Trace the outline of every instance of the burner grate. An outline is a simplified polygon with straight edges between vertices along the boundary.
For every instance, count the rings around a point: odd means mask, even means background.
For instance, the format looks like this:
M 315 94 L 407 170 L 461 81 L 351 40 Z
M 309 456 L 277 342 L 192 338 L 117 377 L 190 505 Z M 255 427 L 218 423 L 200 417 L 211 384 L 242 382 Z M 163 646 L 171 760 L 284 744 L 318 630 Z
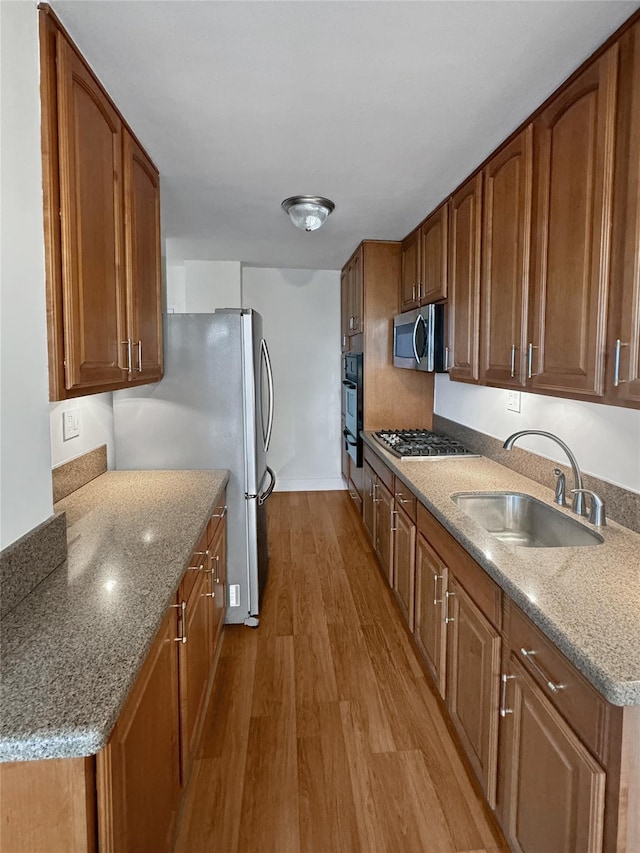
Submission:
M 413 429 L 411 430 L 381 430 L 374 433 L 374 438 L 386 449 L 401 460 L 418 459 L 437 459 L 463 457 L 467 458 L 479 456 L 470 451 L 457 440 L 445 435 L 422 429 Z

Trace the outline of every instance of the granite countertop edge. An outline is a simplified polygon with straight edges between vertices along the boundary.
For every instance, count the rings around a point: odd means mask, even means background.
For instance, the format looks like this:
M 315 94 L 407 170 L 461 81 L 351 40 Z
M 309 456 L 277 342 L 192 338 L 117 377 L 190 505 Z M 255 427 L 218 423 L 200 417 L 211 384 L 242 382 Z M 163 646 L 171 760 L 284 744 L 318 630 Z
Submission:
M 91 697 L 79 714 L 63 713 L 59 718 L 49 707 L 41 720 L 32 706 L 38 702 L 30 692 L 36 690 L 27 678 L 18 688 L 12 684 L 8 690 L 3 682 L 3 704 L 12 702 L 20 706 L 21 698 L 29 723 L 15 720 L 3 725 L 0 734 L 0 762 L 8 762 L 60 758 L 82 758 L 94 755 L 106 745 L 120 713 L 137 678 L 167 611 L 175 596 L 189 563 L 191 554 L 205 530 L 212 512 L 229 480 L 229 472 L 225 470 L 156 472 L 152 471 L 107 472 L 59 502 L 56 506 L 72 512 L 94 500 L 98 511 L 111 508 L 95 499 L 96 492 L 106 483 L 117 492 L 117 477 L 129 488 L 133 478 L 139 479 L 139 485 L 158 482 L 163 475 L 181 482 L 200 482 L 197 498 L 189 495 L 175 500 L 188 512 L 191 501 L 198 515 L 191 525 L 190 533 L 182 536 L 171 561 L 158 584 L 158 595 L 144 615 L 144 624 L 138 624 L 136 637 L 125 663 L 118 672 L 100 671 L 100 662 L 95 664 L 99 681 L 104 677 L 109 683 L 109 687 L 100 686 L 100 691 L 110 693 L 110 701 L 103 706 L 91 706 Z M 46 607 L 46 595 L 64 588 L 74 571 L 73 541 L 75 528 L 72 519 L 68 532 L 70 552 L 66 561 L 2 620 L 9 632 L 15 624 L 26 633 L 29 641 L 35 636 L 46 647 L 48 638 L 29 622 L 29 609 L 37 606 Z M 137 567 L 132 561 L 129 581 L 134 584 Z M 64 684 L 65 664 L 56 665 Z M 138 607 L 148 601 L 142 590 Z M 89 604 L 87 610 L 93 607 L 98 615 L 98 606 Z M 109 637 L 103 636 L 105 646 L 109 643 Z M 66 705 L 72 705 L 72 700 L 66 698 Z M 50 642 L 55 644 L 55 633 Z
M 472 530 L 464 532 L 453 517 L 460 512 L 452 501 L 445 509 L 426 491 L 417 486 L 409 474 L 398 465 L 399 460 L 379 445 L 368 431 L 363 431 L 361 435 L 367 445 L 398 477 L 416 496 L 429 511 L 543 633 L 548 637 L 605 699 L 615 706 L 640 705 L 640 680 L 619 681 L 613 678 L 587 654 L 575 644 L 545 610 L 533 603 L 525 591 L 506 574 L 490 559 L 474 537 Z M 524 477 L 488 459 L 492 465 L 498 465 L 507 476 L 512 475 L 515 486 L 514 491 L 522 491 Z M 417 465 L 460 464 L 463 460 L 416 461 Z M 539 496 L 540 490 L 551 491 L 532 481 L 531 492 Z M 484 531 L 470 519 L 465 519 L 469 528 L 476 527 L 482 538 Z M 509 491 L 505 489 L 490 488 L 489 491 L 496 493 Z M 629 530 L 629 536 L 637 536 L 640 547 L 640 537 Z M 459 490 L 453 489 L 451 495 Z M 588 526 L 585 519 L 580 520 Z

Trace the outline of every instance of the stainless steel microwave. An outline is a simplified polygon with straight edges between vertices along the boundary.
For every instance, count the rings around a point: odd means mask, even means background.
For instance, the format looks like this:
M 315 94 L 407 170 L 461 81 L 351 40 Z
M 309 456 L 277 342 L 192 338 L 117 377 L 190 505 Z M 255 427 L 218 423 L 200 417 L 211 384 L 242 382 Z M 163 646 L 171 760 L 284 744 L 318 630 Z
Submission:
M 430 304 L 418 309 L 398 315 L 394 319 L 393 350 L 393 363 L 395 367 L 434 372 L 446 372 L 445 355 L 445 306 L 441 304 Z

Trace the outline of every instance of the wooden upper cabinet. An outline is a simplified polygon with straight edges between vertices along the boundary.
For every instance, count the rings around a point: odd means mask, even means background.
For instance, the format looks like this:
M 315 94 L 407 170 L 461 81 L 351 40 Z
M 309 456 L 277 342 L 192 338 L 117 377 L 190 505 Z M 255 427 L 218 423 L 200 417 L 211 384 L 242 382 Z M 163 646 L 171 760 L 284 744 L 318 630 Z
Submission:
M 530 257 L 532 192 L 532 126 L 530 125 L 496 155 L 484 169 L 484 197 L 482 238 L 481 315 L 481 377 L 486 383 L 504 386 L 524 386 L 526 382 L 527 309 Z
M 67 389 L 82 389 L 113 384 L 126 379 L 124 342 L 126 338 L 125 291 L 122 236 L 122 122 L 94 77 L 59 31 L 57 35 L 58 131 L 60 182 L 61 251 L 64 318 L 65 385 Z
M 478 173 L 465 184 L 450 200 L 449 223 L 450 232 L 449 245 L 449 370 L 451 379 L 476 383 L 478 376 L 479 313 L 482 191 L 482 173 Z
M 604 362 L 609 272 L 616 107 L 618 44 L 614 45 L 571 83 L 561 91 L 534 121 L 534 274 L 532 282 L 530 357 L 531 387 L 537 390 L 580 395 L 589 398 L 601 398 L 604 388 Z
M 349 322 L 348 283 L 348 276 L 346 268 L 342 271 L 341 278 L 341 351 L 346 352 L 349 348 L 348 344 L 350 335 Z
M 350 330 L 352 335 L 358 334 L 364 332 L 363 315 L 364 289 L 364 275 L 362 246 L 356 253 L 349 267 L 349 311 L 352 321 Z
M 421 305 L 446 299 L 448 287 L 448 205 L 445 201 L 420 227 L 419 246 L 420 270 L 418 280 L 418 296 Z
M 40 34 L 43 182 L 50 391 L 52 401 L 124 387 L 128 384 L 156 381 L 162 377 L 162 321 L 159 179 L 157 171 L 133 136 L 116 107 L 48 6 L 40 7 Z
M 612 297 L 611 304 L 612 320 L 609 338 L 607 368 L 607 400 L 626 405 L 640 405 L 640 253 L 638 249 L 640 245 L 640 21 L 621 38 L 618 140 L 615 190 L 616 204 L 614 226 L 616 235 L 612 263 Z
M 415 230 L 402 242 L 402 260 L 400 290 L 400 312 L 411 310 L 419 305 L 419 295 L 418 291 L 420 270 L 420 230 Z
M 124 133 L 124 198 L 128 321 L 132 343 L 132 376 L 146 381 L 159 380 L 162 376 L 162 311 L 161 273 L 159 176 L 157 170 L 141 147 L 125 128 Z

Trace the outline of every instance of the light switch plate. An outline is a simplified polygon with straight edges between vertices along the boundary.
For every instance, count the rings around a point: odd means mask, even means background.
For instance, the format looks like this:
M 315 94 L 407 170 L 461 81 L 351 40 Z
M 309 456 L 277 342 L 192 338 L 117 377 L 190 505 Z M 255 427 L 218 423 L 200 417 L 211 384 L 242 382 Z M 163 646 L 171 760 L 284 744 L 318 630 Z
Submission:
M 521 392 L 517 391 L 508 391 L 507 410 L 519 413 L 521 412 Z
M 80 414 L 78 409 L 76 409 L 63 411 L 63 442 L 80 436 Z

